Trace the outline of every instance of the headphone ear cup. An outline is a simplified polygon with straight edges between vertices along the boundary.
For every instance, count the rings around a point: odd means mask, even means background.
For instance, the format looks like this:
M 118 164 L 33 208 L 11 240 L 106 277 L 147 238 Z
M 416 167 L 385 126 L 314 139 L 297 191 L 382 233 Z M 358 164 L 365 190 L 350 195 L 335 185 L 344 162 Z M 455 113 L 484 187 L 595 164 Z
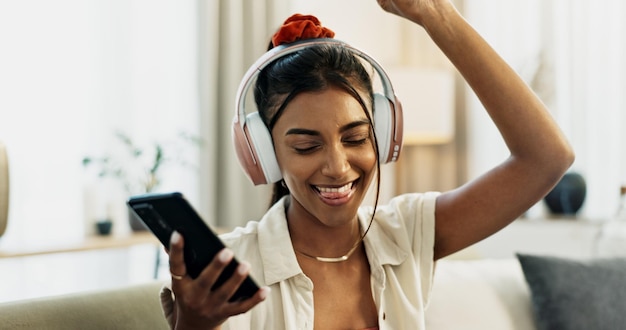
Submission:
M 267 183 L 260 162 L 257 161 L 258 157 L 256 154 L 248 136 L 248 128 L 244 122 L 243 128 L 237 116 L 233 119 L 232 134 L 232 140 L 239 163 L 243 171 L 254 184 L 258 185 Z
M 373 124 L 377 140 L 378 154 L 381 163 L 385 163 L 389 162 L 388 157 L 393 137 L 393 129 L 394 125 L 393 118 L 393 113 L 390 102 L 385 95 L 376 93 L 374 96 L 374 120 Z
M 245 131 L 254 159 L 256 163 L 251 171 L 245 170 L 255 184 L 265 184 L 279 181 L 282 177 L 278 163 L 275 155 L 274 148 L 271 136 L 267 128 L 263 122 L 258 112 L 253 112 L 246 116 Z M 257 178 L 257 176 L 262 176 L 262 178 Z

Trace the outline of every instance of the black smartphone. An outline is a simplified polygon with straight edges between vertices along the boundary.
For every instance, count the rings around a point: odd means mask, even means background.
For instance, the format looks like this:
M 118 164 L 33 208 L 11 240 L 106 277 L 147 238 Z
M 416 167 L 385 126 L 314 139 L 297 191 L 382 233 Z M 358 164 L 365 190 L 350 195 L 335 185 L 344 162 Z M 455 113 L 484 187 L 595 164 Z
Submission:
M 191 205 L 179 191 L 169 193 L 154 193 L 132 196 L 127 203 L 134 213 L 159 240 L 165 247 L 169 248 L 171 235 L 174 230 L 178 231 L 184 238 L 184 258 L 188 275 L 195 279 L 211 261 L 217 253 L 225 247 L 223 243 L 219 238 L 207 225 Z M 249 275 L 234 294 L 230 301 L 235 301 L 248 299 L 260 289 Z M 230 264 L 226 266 L 214 285 L 213 289 L 218 287 L 231 277 L 239 263 L 234 257 Z

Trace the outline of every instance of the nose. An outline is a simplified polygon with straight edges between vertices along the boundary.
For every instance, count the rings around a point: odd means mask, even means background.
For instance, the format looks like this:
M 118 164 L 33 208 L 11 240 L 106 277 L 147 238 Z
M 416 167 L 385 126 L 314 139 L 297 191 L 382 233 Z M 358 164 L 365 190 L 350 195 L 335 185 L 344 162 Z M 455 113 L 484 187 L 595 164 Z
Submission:
M 321 170 L 321 173 L 326 176 L 334 178 L 340 178 L 344 176 L 349 171 L 350 167 L 349 159 L 348 154 L 342 144 L 338 144 L 328 148 L 325 157 L 323 166 Z

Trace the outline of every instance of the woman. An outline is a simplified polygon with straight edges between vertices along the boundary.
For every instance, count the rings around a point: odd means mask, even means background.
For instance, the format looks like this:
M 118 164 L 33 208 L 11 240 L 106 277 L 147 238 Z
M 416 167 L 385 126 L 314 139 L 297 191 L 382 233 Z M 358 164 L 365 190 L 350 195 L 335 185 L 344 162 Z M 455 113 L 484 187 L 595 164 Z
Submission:
M 380 148 L 372 124 L 372 112 L 376 112 L 370 79 L 358 61 L 341 47 L 311 47 L 275 60 L 260 73 L 255 93 L 259 114 L 270 133 L 282 180 L 276 184 L 273 205 L 263 218 L 222 237 L 229 249 L 224 249 L 197 279 L 186 276 L 182 250 L 185 240 L 175 232 L 170 246 L 171 293 L 165 289 L 163 296 L 164 309 L 172 327 L 185 329 L 424 329 L 424 309 L 428 301 L 435 261 L 481 240 L 503 228 L 549 192 L 573 161 L 573 151 L 542 103 L 515 73 L 466 22 L 449 1 L 378 0 L 382 9 L 421 25 L 471 86 L 499 130 L 511 153 L 509 158 L 480 177 L 454 190 L 441 193 L 409 194 L 398 196 L 385 205 L 372 208 L 359 207 L 370 183 L 377 178 Z M 263 286 L 251 299 L 229 303 L 229 298 L 248 273 Z M 212 290 L 213 283 L 234 254 L 243 261 L 237 271 L 224 285 Z M 316 26 L 314 36 L 332 37 L 332 32 L 319 26 L 313 17 L 304 17 Z M 306 32 L 293 39 L 311 37 Z

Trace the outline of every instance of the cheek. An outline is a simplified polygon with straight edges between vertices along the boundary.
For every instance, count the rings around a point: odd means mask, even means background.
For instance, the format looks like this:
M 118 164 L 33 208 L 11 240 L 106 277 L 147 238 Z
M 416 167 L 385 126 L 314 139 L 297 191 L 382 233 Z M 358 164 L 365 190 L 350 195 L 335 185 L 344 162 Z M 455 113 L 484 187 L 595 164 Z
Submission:
M 371 149 L 367 151 L 364 151 L 358 154 L 357 161 L 354 163 L 356 164 L 365 171 L 368 172 L 372 172 L 375 170 L 376 166 L 376 155 L 374 150 L 372 149 Z
M 287 182 L 289 177 L 298 177 L 300 178 L 307 175 L 311 172 L 314 165 L 312 161 L 302 157 L 294 157 L 293 153 L 290 152 L 285 148 L 275 147 L 276 158 L 280 168 L 282 174 Z
M 300 192 L 310 189 L 307 183 L 309 179 L 315 175 L 317 168 L 312 166 L 311 162 L 303 162 L 292 160 L 288 160 L 286 165 L 282 166 L 281 171 L 283 179 L 289 188 L 291 192 L 296 195 L 300 195 Z
M 357 158 L 355 158 L 355 162 L 353 164 L 359 167 L 361 171 L 362 171 L 368 186 L 372 181 L 376 172 L 377 164 L 377 158 L 376 153 L 373 144 L 366 147 L 358 152 Z
M 373 136 L 368 144 L 357 150 L 357 156 L 355 161 L 359 163 L 361 168 L 366 169 L 374 169 L 376 166 L 376 149 L 375 151 Z

